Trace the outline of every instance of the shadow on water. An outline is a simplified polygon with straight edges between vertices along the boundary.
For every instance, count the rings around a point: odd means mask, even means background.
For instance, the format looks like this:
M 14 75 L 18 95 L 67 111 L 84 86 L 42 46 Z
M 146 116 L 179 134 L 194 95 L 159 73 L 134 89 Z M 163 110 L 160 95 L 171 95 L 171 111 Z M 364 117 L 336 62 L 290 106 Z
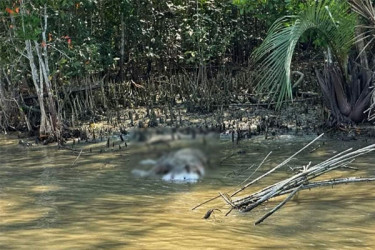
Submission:
M 157 179 L 135 179 L 130 173 L 132 169 L 137 167 L 137 162 L 147 156 L 156 157 L 162 152 L 156 149 L 136 148 L 80 157 L 75 167 L 70 166 L 77 156 L 67 151 L 57 150 L 53 147 L 21 148 L 14 139 L 12 145 L 0 146 L 1 155 L 0 164 L 0 248 L 27 248 L 28 241 L 35 242 L 36 246 L 53 248 L 59 246 L 66 248 L 112 248 L 130 246 L 143 248 L 174 247 L 186 248 L 195 242 L 201 247 L 228 246 L 235 244 L 253 244 L 258 247 L 277 248 L 310 246 L 327 247 L 336 247 L 343 243 L 358 247 L 372 246 L 374 237 L 369 233 L 375 228 L 374 221 L 375 212 L 370 208 L 375 206 L 375 195 L 368 191 L 370 184 L 355 184 L 313 191 L 304 191 L 275 215 L 258 227 L 251 226 L 253 222 L 281 200 L 272 201 L 250 214 L 241 214 L 234 212 L 228 217 L 223 216 L 227 207 L 219 200 L 195 212 L 190 211 L 191 207 L 206 199 L 214 196 L 220 191 L 234 191 L 240 182 L 246 179 L 271 149 L 273 154 L 261 170 L 255 174 L 254 178 L 269 170 L 299 149 L 303 142 L 288 141 L 280 142 L 244 142 L 236 147 L 227 141 L 204 146 L 213 148 L 207 152 L 212 160 L 206 178 L 194 184 L 180 184 L 164 182 Z M 335 153 L 352 146 L 359 147 L 364 143 L 335 144 L 329 141 L 321 145 L 317 150 L 305 153 L 292 162 L 290 166 L 306 164 L 310 161 L 317 163 L 331 156 Z M 361 170 L 350 174 L 356 176 L 374 175 L 374 166 L 370 157 L 366 157 L 355 163 Z M 213 206 L 219 206 L 222 211 L 214 219 L 207 221 L 201 219 L 206 210 Z M 286 177 L 292 173 L 284 170 L 274 174 L 273 178 L 261 182 L 259 186 L 265 186 Z M 346 175 L 349 171 L 343 170 L 339 174 Z M 249 192 L 254 191 L 259 188 L 252 187 Z

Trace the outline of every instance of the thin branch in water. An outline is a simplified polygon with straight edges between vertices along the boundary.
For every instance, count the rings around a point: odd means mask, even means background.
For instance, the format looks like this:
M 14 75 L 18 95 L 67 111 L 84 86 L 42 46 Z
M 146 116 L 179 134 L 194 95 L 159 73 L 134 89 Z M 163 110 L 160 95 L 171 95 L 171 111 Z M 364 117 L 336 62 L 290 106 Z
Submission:
M 73 162 L 71 166 L 73 167 L 79 158 L 80 156 L 83 151 L 82 148 L 81 150 L 74 162 Z
M 217 196 L 216 196 L 210 199 L 203 202 L 192 208 L 192 210 L 194 210 L 199 207 L 212 201 L 222 196 L 219 195 Z
M 257 225 L 264 221 L 264 220 L 270 216 L 284 205 L 304 186 L 302 183 L 301 185 L 293 190 L 289 196 L 276 206 L 276 207 L 266 214 L 261 218 L 257 221 L 256 220 L 255 225 Z
M 329 180 L 325 180 L 316 182 L 308 183 L 310 184 L 306 184 L 299 190 L 305 190 L 319 187 L 332 186 L 342 184 L 356 183 L 365 182 L 375 181 L 375 177 L 364 178 L 358 177 L 348 177 L 346 178 L 342 178 Z M 286 190 L 282 192 L 278 195 L 284 195 L 289 193 L 293 191 L 291 190 Z
M 287 159 L 266 173 L 247 184 L 242 188 L 233 193 L 231 196 L 232 197 L 238 193 L 242 191 L 249 186 L 253 184 L 266 176 L 270 174 L 276 170 L 280 168 L 286 164 L 291 160 L 297 155 L 312 144 L 317 140 L 321 138 L 324 134 L 323 132 L 322 134 L 317 137 L 312 141 L 299 150 Z
M 280 168 L 286 164 L 291 160 L 297 155 L 312 144 L 319 139 L 325 134 L 323 133 L 321 134 L 309 143 L 295 153 L 287 159 L 266 173 L 260 176 L 254 180 L 244 186 L 233 193 L 232 193 L 231 197 L 232 197 L 245 189 L 256 182 Z M 194 210 L 199 207 L 212 201 L 216 199 L 222 197 L 219 195 L 208 200 L 203 202 L 192 208 L 192 210 Z
M 262 161 L 250 176 L 245 179 L 240 185 L 242 185 L 251 178 L 264 163 L 268 157 L 269 157 L 272 152 L 271 150 L 268 154 Z
M 220 192 L 219 193 L 219 194 L 224 200 L 228 205 L 232 206 L 232 208 L 236 206 L 234 204 L 233 201 L 231 199 L 231 197 L 227 194 L 226 193 L 224 194 Z

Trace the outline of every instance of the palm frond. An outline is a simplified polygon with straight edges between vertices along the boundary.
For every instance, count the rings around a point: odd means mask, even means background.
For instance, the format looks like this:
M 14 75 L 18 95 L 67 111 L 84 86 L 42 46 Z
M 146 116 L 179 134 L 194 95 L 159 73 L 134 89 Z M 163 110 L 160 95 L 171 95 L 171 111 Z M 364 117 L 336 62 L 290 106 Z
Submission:
M 364 18 L 368 20 L 371 24 L 375 26 L 375 9 L 373 5 L 371 0 L 350 0 L 348 1 L 354 11 Z
M 307 4 L 306 9 L 298 15 L 282 17 L 275 22 L 268 31 L 268 35 L 260 46 L 256 49 L 252 55 L 253 60 L 258 63 L 257 72 L 257 91 L 261 92 L 266 91 L 272 99 L 277 101 L 277 109 L 281 106 L 282 101 L 287 98 L 292 98 L 291 70 L 291 66 L 293 54 L 298 41 L 307 30 L 315 29 L 320 38 L 325 40 L 330 47 L 339 63 L 344 66 L 347 62 L 347 56 L 350 48 L 353 42 L 356 18 L 354 13 L 350 13 L 348 4 L 339 1 L 314 1 L 310 0 Z
M 355 39 L 356 42 L 359 43 L 366 41 L 366 43 L 363 47 L 361 51 L 359 51 L 359 53 L 358 57 L 374 42 L 375 38 L 375 10 L 374 5 L 373 5 L 371 0 L 350 0 L 348 1 L 351 7 L 355 12 L 366 20 L 366 25 L 359 25 L 358 27 L 361 32 Z M 366 30 L 364 31 L 362 33 L 362 30 Z

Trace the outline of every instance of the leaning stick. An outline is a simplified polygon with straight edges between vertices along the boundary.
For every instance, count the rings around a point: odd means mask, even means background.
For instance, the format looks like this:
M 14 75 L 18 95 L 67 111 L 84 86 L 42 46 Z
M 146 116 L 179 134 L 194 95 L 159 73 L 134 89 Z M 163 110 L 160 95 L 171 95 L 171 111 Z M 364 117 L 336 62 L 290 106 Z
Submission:
M 210 199 L 203 202 L 192 208 L 192 210 L 194 210 L 199 207 L 212 201 L 216 199 L 222 197 L 219 195 L 217 196 L 216 196 Z
M 263 164 L 270 155 L 272 152 L 271 150 L 268 154 L 262 161 L 250 176 L 245 179 L 241 184 L 241 185 L 250 179 Z M 245 186 L 240 189 L 242 189 L 241 191 L 246 188 Z M 232 197 L 237 193 L 234 193 L 230 196 Z M 239 190 L 238 192 L 240 192 Z
M 249 206 L 245 209 L 242 211 L 246 212 L 250 211 L 265 201 L 270 199 L 271 198 L 275 196 L 283 190 L 281 189 L 289 183 L 289 181 L 287 180 L 281 182 L 273 188 L 272 189 L 270 192 L 262 197 L 254 203 Z
M 372 181 L 371 178 L 362 179 L 354 178 L 347 178 L 343 179 L 312 183 L 308 183 L 308 181 L 324 174 L 328 172 L 346 165 L 354 161 L 355 157 L 374 151 L 375 145 L 371 145 L 343 155 L 340 153 L 321 163 L 287 179 L 279 182 L 254 194 L 234 202 L 236 208 L 244 207 L 240 211 L 246 212 L 250 211 L 265 201 L 269 200 L 270 198 L 289 193 L 297 186 L 304 184 L 304 188 L 303 189 L 316 187 L 318 186 L 333 185 L 345 183 L 364 181 Z M 348 153 L 348 150 L 343 151 Z
M 286 164 L 291 160 L 297 155 L 312 144 L 319 139 L 325 134 L 323 133 L 321 134 L 309 143 L 295 153 L 287 159 L 269 171 L 255 179 L 249 183 L 245 185 L 241 188 L 236 191 L 230 195 L 232 197 L 245 189 L 251 185 L 255 183 L 261 179 L 272 173 L 276 170 L 280 168 Z M 212 201 L 216 199 L 222 197 L 219 195 L 208 200 L 203 202 L 192 208 L 192 210 L 194 210 L 199 207 Z M 264 161 L 263 159 L 262 164 Z M 267 156 L 268 157 L 269 153 Z
M 73 167 L 79 158 L 81 154 L 83 151 L 82 149 L 79 154 L 76 158 L 74 162 L 73 162 L 71 166 Z
M 272 173 L 276 170 L 280 168 L 286 164 L 291 160 L 297 155 L 312 144 L 324 135 L 324 133 L 323 133 L 317 137 L 312 141 L 299 150 L 291 156 L 275 167 L 259 177 L 247 184 L 243 187 L 232 194 L 231 197 L 242 191 L 249 186 L 253 184 L 263 178 Z
M 203 202 L 192 208 L 192 210 L 194 210 L 199 207 L 212 201 L 218 198 L 222 197 L 220 194 L 219 195 L 212 198 Z M 263 160 L 258 166 L 256 170 L 252 173 L 255 173 L 262 165 L 268 157 L 272 152 L 272 150 Z M 248 180 L 253 174 L 251 174 L 244 182 Z M 241 191 L 246 188 L 245 186 L 240 189 L 240 191 Z M 229 197 L 233 197 L 236 193 L 234 193 Z M 226 214 L 227 215 L 230 213 Z
M 322 171 L 318 174 L 311 174 L 312 170 L 299 173 L 287 179 L 274 184 L 263 189 L 247 197 L 234 201 L 236 208 L 246 206 L 252 204 L 241 211 L 247 212 L 253 209 L 258 206 L 265 201 L 271 198 L 285 194 L 290 193 L 290 190 L 304 183 L 307 185 L 308 181 L 334 169 L 342 167 L 349 163 L 353 161 L 353 160 L 343 163 L 339 165 Z
M 352 177 L 335 179 L 313 182 L 310 181 L 328 172 L 344 167 L 353 162 L 359 156 L 375 151 L 375 144 L 374 144 L 352 151 L 352 149 L 347 149 L 314 166 L 310 167 L 310 164 L 304 166 L 301 172 L 296 174 L 295 175 L 264 188 L 244 198 L 232 201 L 231 196 L 220 193 L 226 203 L 231 206 L 230 210 L 225 214 L 228 215 L 233 209 L 237 209 L 242 212 L 248 212 L 271 198 L 283 195 L 289 194 L 287 198 L 285 199 L 269 212 L 257 221 L 255 223 L 256 226 L 274 213 L 284 205 L 300 190 L 310 189 L 318 187 L 331 186 L 341 184 L 375 181 L 375 177 L 364 178 L 358 177 Z M 289 161 L 297 154 L 314 142 L 318 137 L 286 160 L 263 175 L 254 180 L 233 194 L 234 195 L 253 183 L 266 176 L 287 163 Z M 260 165 L 265 161 L 264 159 Z
M 342 184 L 357 183 L 362 182 L 366 182 L 375 181 L 375 177 L 364 178 L 358 177 L 349 177 L 345 178 L 341 178 L 329 180 L 320 181 L 316 182 L 308 183 L 310 184 L 306 184 L 300 189 L 303 190 L 310 189 L 320 187 L 328 186 L 332 186 Z M 289 193 L 292 192 L 291 189 L 287 189 L 278 194 L 280 195 L 284 195 Z
M 301 185 L 293 190 L 290 195 L 274 208 L 257 221 L 256 220 L 255 225 L 259 224 L 264 221 L 264 220 L 270 216 L 284 205 L 302 188 L 303 188 L 304 184 L 301 184 Z
M 235 201 L 236 207 L 240 207 L 251 203 L 251 205 L 245 208 L 242 212 L 248 212 L 258 206 L 265 201 L 266 201 L 273 197 L 281 195 L 280 193 L 286 190 L 293 188 L 298 185 L 302 183 L 306 182 L 323 174 L 346 165 L 346 164 L 351 163 L 354 160 L 348 161 L 343 162 L 343 160 L 336 162 L 330 166 L 324 162 L 318 165 L 324 165 L 318 169 L 317 170 L 321 170 L 317 173 L 316 168 L 316 166 L 306 171 L 297 174 L 287 179 L 281 181 L 275 184 L 265 188 L 262 190 L 254 194 L 239 200 Z M 325 164 L 330 168 L 326 168 Z
M 235 207 L 235 206 L 231 199 L 229 195 L 225 193 L 224 195 L 223 193 L 219 192 L 219 194 L 224 200 L 228 205 L 232 206 L 232 208 Z
M 258 225 L 284 205 L 299 191 L 313 188 L 327 186 L 331 186 L 341 184 L 355 183 L 360 182 L 364 182 L 375 181 L 375 178 L 364 178 L 351 177 L 347 178 L 342 178 L 338 179 L 321 181 L 308 184 L 302 184 L 299 186 L 293 189 L 286 190 L 278 194 L 280 195 L 284 195 L 290 193 L 289 196 L 273 209 L 257 221 L 256 220 L 255 225 Z

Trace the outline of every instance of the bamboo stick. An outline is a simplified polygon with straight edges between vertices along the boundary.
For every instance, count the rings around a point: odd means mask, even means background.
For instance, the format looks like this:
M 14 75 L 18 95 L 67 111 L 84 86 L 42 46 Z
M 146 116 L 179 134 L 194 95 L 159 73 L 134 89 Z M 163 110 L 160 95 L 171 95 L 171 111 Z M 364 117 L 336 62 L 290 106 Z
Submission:
M 320 135 L 290 157 L 269 171 L 240 188 L 231 195 L 224 194 L 220 192 L 220 195 L 202 203 L 192 209 L 194 209 L 219 197 L 223 198 L 225 202 L 231 206 L 230 210 L 225 214 L 228 215 L 233 209 L 237 209 L 242 212 L 248 212 L 257 207 L 261 204 L 270 199 L 282 195 L 287 195 L 289 196 L 285 199 L 273 209 L 255 222 L 255 225 L 259 224 L 274 213 L 284 205 L 299 191 L 318 187 L 331 186 L 341 184 L 362 182 L 375 181 L 375 177 L 352 177 L 319 181 L 315 182 L 309 182 L 312 180 L 327 173 L 344 167 L 347 168 L 347 165 L 351 163 L 358 157 L 371 152 L 375 150 L 375 144 L 370 145 L 356 150 L 350 148 L 338 153 L 324 161 L 310 167 L 311 161 L 307 166 L 303 166 L 300 172 L 286 179 L 280 181 L 262 189 L 243 198 L 235 200 L 231 198 L 249 186 L 272 173 L 279 168 L 283 166 L 292 159 L 296 155 L 323 135 Z M 263 164 L 270 154 L 270 152 L 260 164 L 256 170 Z
M 324 134 L 323 132 L 322 134 L 321 134 L 309 143 L 295 153 L 287 159 L 275 167 L 264 174 L 255 179 L 249 183 L 245 185 L 233 193 L 232 192 L 231 197 L 239 193 L 248 187 L 257 182 L 261 179 L 267 176 L 272 173 L 276 170 L 280 168 L 286 164 L 291 160 L 297 155 L 316 141 L 321 138 Z M 219 195 L 203 202 L 192 208 L 192 210 L 194 210 L 199 207 L 212 201 L 222 196 Z M 265 161 L 265 158 L 260 165 Z M 268 157 L 270 153 L 266 156 L 266 158 Z
M 255 225 L 259 224 L 264 221 L 264 220 L 270 216 L 284 205 L 303 187 L 303 185 L 302 183 L 299 187 L 295 188 L 287 198 L 280 203 L 273 209 L 269 212 L 267 213 L 257 221 L 256 220 Z

